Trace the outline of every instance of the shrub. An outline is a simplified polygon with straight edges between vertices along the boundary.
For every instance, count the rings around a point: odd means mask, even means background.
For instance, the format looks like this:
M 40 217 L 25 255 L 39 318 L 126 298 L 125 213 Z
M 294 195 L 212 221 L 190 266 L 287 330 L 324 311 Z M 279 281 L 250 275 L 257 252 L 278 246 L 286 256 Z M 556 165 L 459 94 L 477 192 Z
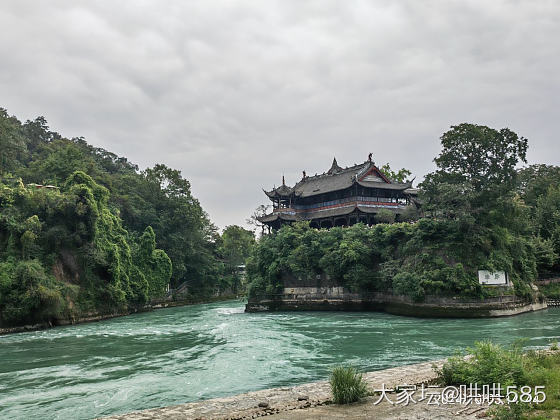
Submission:
M 519 403 L 515 403 L 517 404 L 512 404 L 500 406 L 496 406 L 492 408 L 489 412 L 491 416 L 492 420 L 521 420 L 527 418 L 523 415 L 527 412 L 528 408 L 527 404 Z
M 499 383 L 504 391 L 508 386 L 515 385 L 518 390 L 523 386 L 537 387 L 543 385 L 546 389 L 546 400 L 539 403 L 520 402 L 494 407 L 488 413 L 493 420 L 519 420 L 527 418 L 536 420 L 541 419 L 557 418 L 560 410 L 560 353 L 537 352 L 532 350 L 522 354 L 519 342 L 510 348 L 506 348 L 487 341 L 476 343 L 474 348 L 466 349 L 471 357 L 466 360 L 459 356 L 453 357 L 437 372 L 441 383 L 448 385 L 476 384 L 480 385 Z
M 531 300 L 533 292 L 528 283 L 536 278 L 536 265 L 527 241 L 521 237 L 510 234 L 500 228 L 488 229 L 451 220 L 420 219 L 417 223 L 378 224 L 372 227 L 357 224 L 347 228 L 313 229 L 303 222 L 283 227 L 276 232 L 260 239 L 247 263 L 247 279 L 253 291 L 250 296 L 270 290 L 274 293 L 281 293 L 284 281 L 290 279 L 303 285 L 320 277 L 329 276 L 334 283 L 356 292 L 384 292 L 407 295 L 420 303 L 427 295 L 454 296 L 465 298 L 481 298 L 487 293 L 478 282 L 476 270 L 506 271 L 516 286 L 512 291 Z
M 46 273 L 41 263 L 37 260 L 27 260 L 25 261 L 0 263 L 0 270 L 5 271 L 0 277 L 0 324 L 13 325 L 25 322 L 44 322 L 56 317 L 64 309 L 65 303 L 61 292 L 63 285 L 55 280 L 53 276 Z
M 389 210 L 385 209 L 380 209 L 374 217 L 375 221 L 378 223 L 393 223 L 395 220 L 395 213 L 394 213 Z
M 355 368 L 339 366 L 333 369 L 330 376 L 330 383 L 334 401 L 337 404 L 347 404 L 355 402 L 368 395 L 367 386 L 361 374 L 358 373 Z
M 471 357 L 465 358 L 461 355 L 457 355 L 451 358 L 437 371 L 439 380 L 446 385 L 477 384 L 486 384 L 499 383 L 504 387 L 511 385 L 527 384 L 528 378 L 526 364 L 528 360 L 524 359 L 520 344 L 514 345 L 510 348 L 506 348 L 488 341 L 481 342 L 476 342 L 474 348 L 467 348 L 467 352 Z

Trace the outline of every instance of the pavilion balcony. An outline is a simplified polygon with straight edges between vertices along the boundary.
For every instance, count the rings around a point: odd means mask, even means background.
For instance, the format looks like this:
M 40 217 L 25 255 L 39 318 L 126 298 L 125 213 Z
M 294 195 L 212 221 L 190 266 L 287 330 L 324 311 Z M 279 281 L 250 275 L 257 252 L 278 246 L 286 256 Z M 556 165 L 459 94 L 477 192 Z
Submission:
M 360 196 L 355 196 L 353 197 L 348 197 L 340 199 L 317 203 L 302 205 L 304 204 L 297 204 L 293 205 L 293 209 L 298 212 L 323 208 L 330 208 L 345 205 L 350 205 L 355 204 L 371 206 L 377 206 L 381 207 L 385 205 L 390 206 L 405 206 L 410 203 L 404 198 Z
M 278 207 L 280 208 L 275 208 L 273 209 L 273 213 L 278 213 L 295 215 L 297 211 L 297 210 L 293 208 L 283 207 Z

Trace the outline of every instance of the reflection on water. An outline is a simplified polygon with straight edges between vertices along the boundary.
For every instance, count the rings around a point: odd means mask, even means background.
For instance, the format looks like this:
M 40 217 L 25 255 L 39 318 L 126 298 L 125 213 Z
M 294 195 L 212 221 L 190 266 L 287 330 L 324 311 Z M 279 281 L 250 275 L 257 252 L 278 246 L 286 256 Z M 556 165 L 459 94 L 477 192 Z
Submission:
M 244 314 L 242 302 L 227 302 L 165 309 L 96 323 L 56 328 L 44 331 L 0 336 L 0 418 L 82 419 L 233 394 L 270 387 L 297 384 L 325 378 L 331 366 L 341 363 L 350 363 L 365 371 L 445 357 L 477 340 L 488 338 L 505 344 L 524 337 L 526 347 L 540 347 L 560 338 L 560 308 L 501 319 L 418 319 L 378 313 L 355 313 L 323 312 Z

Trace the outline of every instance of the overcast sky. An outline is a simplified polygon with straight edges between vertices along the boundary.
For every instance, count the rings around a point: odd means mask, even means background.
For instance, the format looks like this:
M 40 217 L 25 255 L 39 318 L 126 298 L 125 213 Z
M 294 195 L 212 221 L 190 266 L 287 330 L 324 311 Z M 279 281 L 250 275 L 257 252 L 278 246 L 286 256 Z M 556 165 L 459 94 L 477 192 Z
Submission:
M 560 98 L 560 1 L 306 1 L 184 1 L 75 1 L 1 0 L 0 11 L 0 106 L 23 121 L 43 114 L 52 128 L 67 137 L 84 136 L 88 142 L 129 158 L 143 168 L 160 162 L 181 170 L 212 220 L 220 227 L 243 223 L 256 206 L 267 201 L 261 189 L 279 185 L 284 173 L 288 184 L 297 182 L 304 168 L 309 176 L 328 169 L 334 155 L 342 167 L 365 161 L 370 151 L 376 163 L 409 168 L 418 179 L 433 169 L 432 159 L 439 153 L 439 136 L 452 125 L 470 121 L 496 128 L 508 127 L 529 139 L 529 163 L 560 164 L 559 120 Z

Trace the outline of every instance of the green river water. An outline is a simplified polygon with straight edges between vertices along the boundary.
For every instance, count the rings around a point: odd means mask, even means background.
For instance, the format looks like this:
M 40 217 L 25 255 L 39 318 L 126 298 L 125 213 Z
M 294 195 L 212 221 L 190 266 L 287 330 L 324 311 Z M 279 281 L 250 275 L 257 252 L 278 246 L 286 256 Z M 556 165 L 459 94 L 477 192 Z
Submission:
M 527 338 L 526 347 L 540 347 L 560 338 L 560 308 L 499 319 L 423 319 L 395 316 L 382 313 L 356 313 L 322 312 L 245 314 L 243 301 L 217 303 L 171 308 L 98 322 L 41 331 L 0 336 L 0 419 L 83 419 L 234 394 L 271 387 L 292 385 L 326 378 L 332 365 L 348 363 L 367 371 L 441 358 L 480 339 L 490 338 L 501 343 L 510 343 L 521 337 Z

